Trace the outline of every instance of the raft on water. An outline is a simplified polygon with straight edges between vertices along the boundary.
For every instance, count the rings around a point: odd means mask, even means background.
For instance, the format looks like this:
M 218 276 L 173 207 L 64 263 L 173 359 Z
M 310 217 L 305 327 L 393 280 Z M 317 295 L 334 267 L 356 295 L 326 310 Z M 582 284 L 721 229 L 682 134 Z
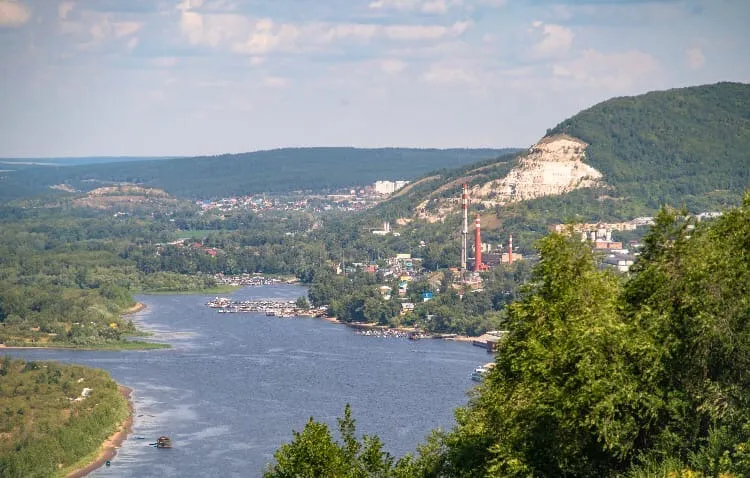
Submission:
M 156 443 L 156 447 L 159 448 L 172 448 L 172 444 L 171 439 L 167 436 L 162 436 L 157 439 Z

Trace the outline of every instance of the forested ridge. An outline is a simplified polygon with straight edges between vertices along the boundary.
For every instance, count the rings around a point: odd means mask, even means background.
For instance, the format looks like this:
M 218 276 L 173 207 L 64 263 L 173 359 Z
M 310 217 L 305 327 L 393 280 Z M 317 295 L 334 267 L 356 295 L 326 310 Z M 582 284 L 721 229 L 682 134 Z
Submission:
M 0 201 L 38 195 L 49 191 L 50 186 L 64 183 L 78 190 L 87 191 L 111 182 L 125 182 L 163 189 L 174 196 L 193 199 L 204 199 L 263 193 L 285 193 L 298 190 L 323 191 L 370 184 L 378 180 L 409 180 L 433 170 L 457 166 L 497 157 L 512 149 L 425 149 L 395 148 L 368 149 L 331 147 L 327 148 L 291 148 L 214 156 L 90 164 L 79 166 L 24 166 L 15 171 L 0 174 Z M 7 169 L 17 168 L 9 165 Z
M 66 475 L 73 467 L 87 464 L 79 462 L 92 456 L 128 415 L 128 402 L 121 394 L 116 384 L 105 371 L 74 365 L 64 365 L 56 363 L 15 360 L 6 357 L 0 360 L 0 476 L 7 478 L 46 478 Z
M 330 476 L 355 477 L 705 477 L 750 477 L 750 287 L 750 192 L 741 207 L 727 212 L 716 221 L 697 223 L 679 211 L 663 209 L 646 238 L 644 251 L 627 280 L 597 269 L 590 248 L 576 240 L 553 233 L 539 243 L 541 257 L 523 297 L 508 307 L 507 326 L 510 332 L 497 353 L 494 367 L 485 382 L 474 390 L 467 406 L 456 410 L 457 425 L 454 430 L 433 432 L 415 454 L 396 460 L 377 437 L 366 436 L 361 440 L 356 437 L 352 412 L 348 407 L 339 423 L 340 442 L 336 440 L 326 424 L 312 419 L 275 453 L 275 462 L 266 469 L 265 478 Z
M 604 175 L 602 187 L 578 190 L 566 194 L 529 200 L 481 212 L 493 215 L 510 226 L 544 229 L 548 223 L 575 220 L 586 222 L 625 220 L 640 216 L 651 216 L 664 204 L 683 207 L 694 213 L 723 209 L 740 203 L 743 192 L 750 184 L 750 85 L 738 83 L 720 83 L 654 92 L 636 96 L 611 99 L 584 110 L 547 131 L 547 136 L 564 133 L 588 142 L 585 161 Z M 430 197 L 457 197 L 460 193 L 460 182 L 446 189 L 442 186 L 459 181 L 467 182 L 471 186 L 504 177 L 523 155 L 522 153 L 431 174 L 409 191 L 382 204 L 372 214 L 411 217 L 419 203 Z
M 630 201 L 638 201 L 651 208 L 657 208 L 663 204 L 685 205 L 691 210 L 711 207 L 712 197 L 729 193 L 738 198 L 750 183 L 750 85 L 739 83 L 719 83 L 717 84 L 675 89 L 636 96 L 611 99 L 581 112 L 550 130 L 549 134 L 566 133 L 590 143 L 586 151 L 587 162 L 604 174 L 606 182 L 613 186 L 617 196 Z

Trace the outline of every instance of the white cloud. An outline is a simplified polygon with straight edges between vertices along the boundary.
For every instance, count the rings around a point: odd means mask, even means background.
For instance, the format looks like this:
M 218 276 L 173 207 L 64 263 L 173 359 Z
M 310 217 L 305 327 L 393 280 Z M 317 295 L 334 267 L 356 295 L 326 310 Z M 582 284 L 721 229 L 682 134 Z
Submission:
M 89 26 L 88 30 L 93 43 L 98 43 L 113 38 L 122 38 L 130 36 L 138 31 L 143 25 L 137 22 L 123 22 L 111 21 L 109 14 L 97 14 L 90 16 Z
M 434 0 L 423 3 L 421 9 L 424 13 L 443 14 L 447 12 L 449 8 L 449 3 L 445 0 Z
M 436 14 L 440 15 L 448 13 L 453 8 L 462 8 L 470 11 L 475 10 L 477 6 L 492 7 L 505 6 L 506 0 L 374 0 L 368 4 L 370 9 L 377 10 L 393 10 L 401 12 L 419 12 L 427 14 Z
M 288 85 L 290 81 L 286 78 L 273 76 L 268 76 L 263 79 L 263 85 L 267 87 L 276 88 L 282 88 Z
M 421 79 L 427 83 L 435 85 L 448 86 L 478 86 L 479 80 L 475 73 L 464 67 L 459 65 L 454 65 L 443 63 L 437 63 L 430 66 L 429 70 L 422 75 Z
M 58 5 L 59 30 L 64 34 L 72 36 L 76 42 L 76 48 L 83 50 L 89 50 L 115 40 L 121 41 L 128 50 L 132 50 L 138 45 L 139 39 L 133 36 L 145 26 L 145 21 L 132 21 L 133 16 L 128 16 L 126 20 L 122 19 L 124 14 L 113 12 L 103 12 L 86 9 L 82 5 L 66 0 Z M 75 10 L 75 15 L 70 14 Z
M 151 65 L 160 68 L 170 68 L 176 66 L 179 62 L 178 58 L 174 57 L 159 57 L 150 60 Z
M 535 21 L 532 24 L 532 32 L 541 32 L 542 36 L 541 40 L 532 47 L 531 52 L 531 56 L 536 59 L 545 59 L 567 55 L 571 48 L 574 38 L 574 34 L 572 30 L 563 26 L 554 24 L 545 24 L 539 21 Z
M 203 6 L 206 0 L 182 0 L 177 6 L 177 10 L 188 11 L 193 9 L 197 9 Z
M 660 70 L 660 64 L 654 57 L 647 53 L 636 50 L 612 53 L 603 53 L 592 48 L 583 52 L 581 56 L 572 60 L 558 63 L 553 66 L 553 76 L 559 79 L 567 79 L 580 86 L 613 90 L 628 90 L 640 82 L 647 80 Z
M 381 38 L 396 41 L 428 41 L 461 36 L 473 25 L 471 21 L 459 21 L 449 25 L 413 25 L 407 24 L 385 25 L 366 23 L 326 23 L 322 22 L 302 23 L 278 23 L 269 18 L 254 18 L 232 13 L 222 14 L 205 14 L 185 8 L 182 9 L 180 26 L 183 34 L 191 45 L 199 45 L 228 49 L 236 53 L 262 57 L 274 51 L 299 52 L 319 51 L 334 43 L 348 41 L 368 42 L 377 38 Z
M 22 3 L 15 0 L 0 0 L 0 27 L 7 26 L 19 26 L 24 24 L 31 18 L 31 11 Z
M 692 70 L 696 70 L 701 68 L 705 65 L 706 61 L 705 55 L 701 49 L 697 47 L 686 49 L 685 53 L 685 57 L 688 67 Z
M 137 32 L 144 24 L 137 22 L 116 22 L 112 24 L 114 36 L 117 38 L 119 38 L 131 35 Z
M 345 23 L 339 24 L 319 24 L 302 27 L 305 31 L 305 36 L 309 37 L 310 40 L 325 43 L 331 43 L 336 41 L 352 39 L 369 40 L 378 34 L 381 28 L 379 25 L 369 24 Z
M 60 20 L 66 20 L 69 13 L 74 9 L 75 5 L 74 1 L 62 1 L 58 6 L 58 16 Z
M 463 22 L 457 22 L 451 26 L 433 25 L 390 25 L 381 28 L 384 36 L 391 39 L 402 40 L 435 40 L 447 37 L 460 36 L 471 26 L 470 22 L 461 21 Z
M 409 65 L 405 62 L 400 60 L 394 59 L 384 59 L 379 62 L 379 66 L 382 71 L 389 74 L 396 74 L 401 72 L 405 70 Z
M 420 11 L 424 13 L 437 14 L 442 14 L 447 12 L 450 7 L 455 6 L 459 6 L 463 4 L 463 0 L 374 0 L 369 5 L 369 9 L 382 10 L 413 11 Z
M 276 50 L 284 51 L 294 49 L 300 36 L 300 32 L 298 28 L 291 24 L 276 24 L 270 19 L 257 20 L 251 27 L 250 32 L 243 41 L 235 42 L 232 48 L 235 52 L 261 56 Z

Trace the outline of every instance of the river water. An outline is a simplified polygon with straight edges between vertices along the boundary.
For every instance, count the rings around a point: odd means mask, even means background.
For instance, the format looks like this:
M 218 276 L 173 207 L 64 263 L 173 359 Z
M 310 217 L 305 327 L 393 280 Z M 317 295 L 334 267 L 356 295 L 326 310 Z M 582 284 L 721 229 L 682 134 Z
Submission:
M 433 427 L 452 428 L 454 408 L 466 404 L 473 368 L 491 359 L 483 349 L 463 343 L 434 340 L 409 341 L 403 338 L 380 338 L 356 335 L 352 329 L 318 319 L 285 319 L 250 313 L 220 314 L 204 305 L 211 297 L 194 295 L 137 296 L 148 308 L 132 317 L 139 327 L 154 333 L 152 340 L 171 343 L 169 350 L 107 352 L 103 351 L 13 350 L 10 355 L 29 360 L 56 360 L 105 369 L 119 382 L 134 389 L 135 419 L 132 432 L 108 467 L 95 470 L 90 477 L 125 477 L 260 476 L 280 444 L 291 441 L 293 430 L 301 430 L 311 415 L 336 430 L 336 418 L 341 416 L 346 402 L 351 404 L 358 434 L 378 434 L 388 451 L 397 456 L 412 452 Z M 306 292 L 299 286 L 265 286 L 238 290 L 230 295 L 235 301 L 256 298 L 297 298 Z M 147 445 L 161 435 L 170 435 L 175 448 L 160 451 Z

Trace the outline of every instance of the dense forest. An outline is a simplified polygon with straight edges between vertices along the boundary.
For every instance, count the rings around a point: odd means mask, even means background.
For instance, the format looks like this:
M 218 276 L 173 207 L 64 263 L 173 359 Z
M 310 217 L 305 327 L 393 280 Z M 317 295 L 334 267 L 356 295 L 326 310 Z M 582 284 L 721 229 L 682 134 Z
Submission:
M 65 183 L 76 190 L 87 191 L 106 184 L 125 182 L 162 189 L 174 196 L 193 199 L 204 199 L 263 193 L 285 193 L 298 190 L 313 191 L 325 191 L 373 183 L 377 180 L 410 180 L 433 170 L 456 167 L 499 156 L 513 150 L 503 149 L 418 149 L 396 148 L 370 149 L 344 148 L 289 148 L 266 151 L 216 156 L 91 164 L 76 166 L 27 166 L 2 168 L 18 170 L 0 173 L 0 201 L 39 195 L 49 191 L 49 186 Z
M 169 231 L 152 218 L 116 218 L 105 212 L 81 209 L 44 208 L 40 209 L 0 208 L 0 343 L 13 346 L 67 346 L 97 348 L 155 347 L 155 344 L 125 340 L 129 336 L 138 334 L 131 321 L 121 315 L 135 306 L 131 294 L 142 291 L 206 289 L 217 285 L 211 276 L 189 276 L 162 270 L 151 273 L 140 271 L 136 262 L 127 259 L 125 251 L 137 244 L 152 244 L 169 237 Z
M 709 209 L 716 200 L 728 195 L 739 197 L 750 182 L 750 85 L 738 83 L 717 83 L 719 84 L 676 89 L 608 100 L 581 112 L 550 130 L 549 134 L 566 133 L 583 140 L 590 144 L 586 151 L 587 162 L 603 173 L 608 184 L 613 185 L 616 196 L 655 209 L 665 203 L 684 205 L 693 212 Z
M 750 477 L 750 320 L 750 194 L 745 195 L 744 205 L 711 222 L 696 223 L 679 211 L 663 209 L 646 238 L 644 250 L 628 280 L 597 269 L 590 249 L 580 242 L 553 233 L 540 242 L 540 258 L 525 294 L 507 309 L 509 334 L 496 355 L 495 365 L 485 382 L 475 389 L 468 405 L 456 411 L 457 426 L 452 431 L 435 431 L 414 455 L 396 460 L 375 435 L 357 439 L 354 419 L 348 405 L 339 423 L 340 442 L 335 439 L 326 424 L 312 419 L 275 453 L 275 462 L 266 469 L 265 478 L 300 476 L 401 477 L 561 477 L 649 477 L 653 476 Z
M 106 372 L 81 366 L 42 362 L 15 360 L 5 357 L 0 363 L 0 476 L 7 478 L 46 478 L 65 475 L 90 458 L 125 419 L 129 413 L 127 401 L 120 392 L 117 385 Z

